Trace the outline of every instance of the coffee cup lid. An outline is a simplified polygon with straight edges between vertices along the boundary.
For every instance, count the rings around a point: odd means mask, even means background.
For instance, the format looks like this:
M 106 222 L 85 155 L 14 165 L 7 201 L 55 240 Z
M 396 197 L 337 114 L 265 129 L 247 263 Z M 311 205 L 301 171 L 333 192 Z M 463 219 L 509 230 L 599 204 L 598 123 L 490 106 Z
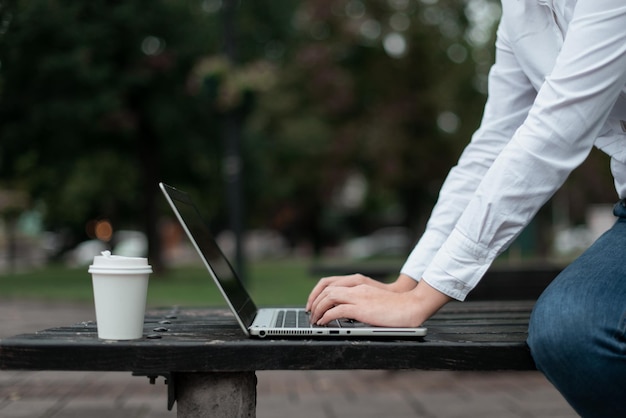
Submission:
M 110 251 L 103 251 L 100 256 L 94 256 L 93 264 L 89 266 L 88 272 L 92 273 L 113 272 L 123 272 L 121 271 L 132 273 L 152 273 L 152 269 L 148 262 L 147 258 L 139 257 L 131 257 L 115 255 L 112 255 Z

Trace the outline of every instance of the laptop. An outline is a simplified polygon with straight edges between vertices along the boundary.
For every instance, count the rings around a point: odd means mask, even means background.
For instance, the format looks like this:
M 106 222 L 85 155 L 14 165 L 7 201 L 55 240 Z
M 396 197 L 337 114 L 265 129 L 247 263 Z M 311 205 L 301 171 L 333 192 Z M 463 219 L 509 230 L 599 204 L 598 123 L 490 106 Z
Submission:
M 377 327 L 346 319 L 334 321 L 324 326 L 311 325 L 309 315 L 304 308 L 257 308 L 249 294 L 210 232 L 208 227 L 190 196 L 186 193 L 160 182 L 159 186 L 185 232 L 233 313 L 239 325 L 246 336 L 261 337 L 302 337 L 306 338 L 325 337 L 422 337 L 426 335 L 427 329 L 423 327 L 411 328 L 397 328 Z

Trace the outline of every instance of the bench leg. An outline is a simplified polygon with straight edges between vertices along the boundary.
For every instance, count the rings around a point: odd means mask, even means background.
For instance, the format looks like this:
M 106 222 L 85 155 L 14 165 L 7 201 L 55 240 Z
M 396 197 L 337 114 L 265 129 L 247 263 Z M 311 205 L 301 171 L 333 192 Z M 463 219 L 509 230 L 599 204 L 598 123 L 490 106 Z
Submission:
M 178 418 L 200 418 L 204 417 L 227 418 L 243 417 L 256 418 L 256 388 L 257 380 L 255 372 L 225 372 L 203 373 L 176 373 L 175 382 Z

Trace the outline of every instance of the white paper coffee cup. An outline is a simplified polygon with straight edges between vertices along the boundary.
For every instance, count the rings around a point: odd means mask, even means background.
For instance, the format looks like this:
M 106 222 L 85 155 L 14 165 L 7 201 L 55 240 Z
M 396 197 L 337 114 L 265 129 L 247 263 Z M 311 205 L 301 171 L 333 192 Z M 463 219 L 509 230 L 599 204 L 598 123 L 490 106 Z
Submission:
M 149 276 L 153 271 L 146 258 L 111 255 L 110 251 L 105 251 L 99 256 L 95 256 L 93 263 L 88 270 L 92 277 L 98 337 L 102 339 L 115 340 L 126 340 L 142 338 Z

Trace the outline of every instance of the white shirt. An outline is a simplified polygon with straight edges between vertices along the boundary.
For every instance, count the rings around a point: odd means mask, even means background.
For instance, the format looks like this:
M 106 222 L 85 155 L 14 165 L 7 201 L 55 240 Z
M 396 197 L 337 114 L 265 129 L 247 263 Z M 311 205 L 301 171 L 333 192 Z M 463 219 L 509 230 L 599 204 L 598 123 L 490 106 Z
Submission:
M 456 299 L 463 300 L 479 281 L 494 259 L 505 250 L 536 213 L 564 182 L 570 173 L 585 160 L 594 145 L 611 156 L 611 167 L 618 196 L 624 198 L 626 194 L 626 0 L 502 0 L 502 16 L 497 34 L 495 63 L 489 74 L 489 92 L 481 125 L 445 181 L 424 233 L 402 268 L 402 272 L 417 280 L 421 278 L 438 290 Z

